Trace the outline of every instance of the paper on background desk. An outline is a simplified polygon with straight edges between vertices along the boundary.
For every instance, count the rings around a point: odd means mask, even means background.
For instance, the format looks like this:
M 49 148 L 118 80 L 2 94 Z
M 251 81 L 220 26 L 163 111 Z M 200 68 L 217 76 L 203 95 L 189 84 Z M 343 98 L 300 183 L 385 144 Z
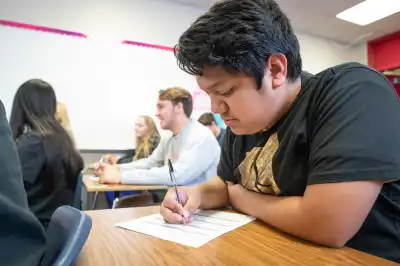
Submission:
M 156 214 L 143 217 L 130 221 L 118 223 L 115 225 L 120 227 L 166 240 L 185 245 L 197 248 L 218 237 L 224 234 L 248 223 L 254 220 L 254 218 L 249 216 L 221 211 L 200 211 L 193 215 L 193 222 L 186 224 L 169 224 L 165 222 L 160 214 Z
M 100 178 L 93 175 L 93 176 L 88 177 L 93 181 L 96 182 L 99 182 Z

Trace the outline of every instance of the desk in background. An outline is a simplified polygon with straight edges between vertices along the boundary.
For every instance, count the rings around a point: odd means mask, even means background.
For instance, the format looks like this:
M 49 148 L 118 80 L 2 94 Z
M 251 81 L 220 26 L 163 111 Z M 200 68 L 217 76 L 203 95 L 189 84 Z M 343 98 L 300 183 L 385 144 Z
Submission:
M 166 186 L 144 185 L 134 185 L 112 184 L 99 184 L 97 181 L 93 180 L 92 176 L 88 175 L 84 175 L 83 178 L 83 183 L 85 188 L 88 193 L 95 193 L 91 209 L 95 209 L 94 208 L 97 201 L 99 191 L 100 192 L 116 192 L 116 196 L 118 197 L 118 192 L 125 191 L 144 191 L 157 190 L 168 189 L 168 187 Z
M 92 217 L 93 226 L 89 237 L 77 261 L 77 266 L 128 265 L 189 265 L 193 266 L 218 265 L 259 265 L 322 266 L 326 265 L 333 266 L 365 266 L 369 265 L 380 266 L 394 266 L 399 264 L 348 248 L 334 249 L 318 246 L 274 230 L 259 221 L 255 221 L 226 234 L 210 242 L 199 248 L 193 248 L 166 241 L 132 231 L 116 227 L 114 223 L 130 220 L 159 212 L 159 206 L 149 207 L 93 211 L 85 212 Z

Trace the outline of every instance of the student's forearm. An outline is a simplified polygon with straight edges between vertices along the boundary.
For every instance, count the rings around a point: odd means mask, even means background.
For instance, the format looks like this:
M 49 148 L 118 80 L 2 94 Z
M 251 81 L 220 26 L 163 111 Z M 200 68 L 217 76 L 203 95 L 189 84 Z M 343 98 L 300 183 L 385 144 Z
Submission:
M 216 176 L 211 180 L 207 182 L 202 183 L 197 186 L 201 193 L 201 202 L 200 209 L 210 209 L 223 207 L 229 204 L 229 196 L 226 183 L 222 181 L 220 177 Z
M 334 235 L 329 233 L 335 228 L 329 228 L 321 221 L 314 219 L 305 212 L 302 206 L 302 197 L 279 197 L 259 194 L 254 192 L 246 191 L 240 199 L 239 198 L 235 201 L 234 206 L 245 213 L 261 220 L 270 225 L 295 236 L 312 241 L 316 243 L 333 247 L 339 247 L 345 244 L 340 239 L 336 239 Z
M 120 164 L 117 166 L 123 171 L 127 171 L 137 169 L 149 169 L 152 167 L 157 166 L 157 163 L 154 161 L 148 158 L 147 158 L 139 160 L 128 163 Z

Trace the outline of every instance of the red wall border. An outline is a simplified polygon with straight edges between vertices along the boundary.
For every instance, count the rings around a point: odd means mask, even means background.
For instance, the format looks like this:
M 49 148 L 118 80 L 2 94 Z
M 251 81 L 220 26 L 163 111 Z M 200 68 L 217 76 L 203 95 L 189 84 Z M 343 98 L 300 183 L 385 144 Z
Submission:
M 58 29 L 50 27 L 36 25 L 18 22 L 13 21 L 3 20 L 0 19 L 0 25 L 11 27 L 19 28 L 29 30 L 46 32 L 49 33 L 65 35 L 75 37 L 83 38 L 87 38 L 89 37 L 85 34 L 77 32 Z M 127 40 L 121 40 L 122 44 L 138 46 L 147 48 L 164 50 L 165 51 L 172 51 L 175 49 L 172 47 L 165 46 L 159 45 L 133 41 Z

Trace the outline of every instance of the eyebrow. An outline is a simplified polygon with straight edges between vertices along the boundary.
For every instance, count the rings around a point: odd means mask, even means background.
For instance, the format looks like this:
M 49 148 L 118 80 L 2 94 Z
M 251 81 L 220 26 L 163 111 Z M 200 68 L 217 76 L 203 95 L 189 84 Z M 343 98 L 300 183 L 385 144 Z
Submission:
M 209 91 L 214 91 L 212 92 L 216 91 L 216 87 L 217 87 L 223 83 L 224 83 L 225 80 L 221 80 L 221 79 L 217 81 L 212 84 L 206 88 L 206 91 L 211 92 Z

